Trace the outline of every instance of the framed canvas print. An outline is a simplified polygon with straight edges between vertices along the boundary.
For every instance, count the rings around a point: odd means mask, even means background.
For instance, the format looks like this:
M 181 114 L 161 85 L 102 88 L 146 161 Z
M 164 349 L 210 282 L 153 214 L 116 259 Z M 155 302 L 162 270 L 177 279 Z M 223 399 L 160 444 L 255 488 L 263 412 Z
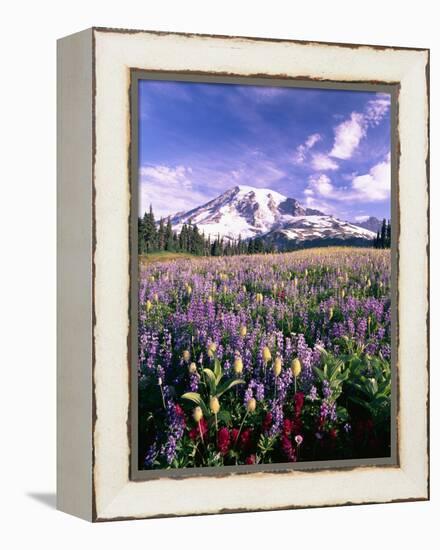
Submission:
M 429 499 L 428 407 L 429 403 L 428 337 L 429 51 L 417 49 L 93 28 L 59 40 L 58 55 L 58 509 L 94 521 L 418 500 Z

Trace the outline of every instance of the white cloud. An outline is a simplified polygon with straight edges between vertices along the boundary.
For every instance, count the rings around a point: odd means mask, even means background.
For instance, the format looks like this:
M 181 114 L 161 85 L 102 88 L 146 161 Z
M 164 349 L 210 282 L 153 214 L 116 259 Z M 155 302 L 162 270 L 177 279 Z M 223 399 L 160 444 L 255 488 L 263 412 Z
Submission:
M 293 158 L 294 165 L 295 164 L 303 164 L 306 158 L 307 150 L 306 146 L 302 144 L 296 148 Z
M 325 214 L 337 216 L 339 213 L 336 207 L 332 204 L 326 201 L 316 197 L 313 195 L 309 195 L 305 197 L 304 203 L 306 207 L 313 209 L 319 210 Z
M 148 165 L 140 168 L 139 172 L 140 180 L 139 209 L 140 216 L 149 209 L 151 203 L 156 217 L 167 216 L 183 210 L 188 210 L 205 202 L 211 198 L 199 192 L 195 191 L 192 187 L 192 171 L 191 167 L 180 165 L 174 167 L 163 165 Z
M 265 159 L 261 159 L 255 158 L 243 163 L 237 168 L 233 170 L 218 174 L 216 178 L 222 185 L 225 190 L 230 186 L 238 184 L 248 185 L 258 187 L 270 187 L 270 185 L 277 182 L 286 176 L 286 173 L 282 170 L 274 163 Z
M 376 126 L 380 123 L 387 113 L 390 107 L 391 100 L 389 94 L 380 93 L 376 95 L 375 99 L 368 101 L 364 110 L 362 113 L 356 112 L 352 112 L 349 118 L 334 128 L 335 137 L 333 147 L 328 156 L 330 156 L 344 160 L 351 158 L 358 146 L 362 138 L 366 136 L 368 128 Z
M 368 174 L 357 176 L 352 180 L 352 189 L 359 199 L 367 201 L 380 201 L 388 199 L 390 195 L 391 183 L 391 172 L 390 159 L 388 155 L 386 160 L 377 164 L 371 168 Z
M 249 157 L 232 167 L 223 161 L 216 163 L 196 162 L 194 166 L 180 165 L 175 166 L 159 165 L 149 165 L 141 167 L 139 172 L 140 180 L 139 211 L 141 215 L 148 210 L 151 203 L 156 217 L 166 217 L 182 211 L 187 211 L 203 204 L 236 185 L 248 185 L 263 188 L 270 187 L 280 180 L 286 177 L 286 173 L 278 167 L 277 163 L 257 154 Z
M 384 94 L 380 93 L 382 94 L 377 94 L 376 99 L 369 101 L 365 110 L 365 114 L 364 116 L 367 123 L 371 126 L 377 126 L 382 120 L 387 113 L 390 107 L 391 100 L 391 96 L 388 94 Z
M 370 216 L 368 215 L 359 215 L 354 217 L 354 221 L 359 222 L 363 222 L 369 219 Z
M 324 171 L 329 170 L 337 170 L 339 167 L 337 163 L 326 155 L 321 153 L 317 153 L 312 156 L 311 164 L 314 170 L 320 170 Z
M 251 86 L 253 87 L 243 86 L 245 87 L 239 88 L 240 92 L 247 98 L 251 95 L 259 102 L 270 102 L 288 94 L 289 90 L 284 87 Z
M 148 165 L 140 168 L 140 177 L 143 179 L 160 184 L 165 184 L 169 185 L 178 184 L 187 188 L 192 188 L 192 183 L 189 177 L 193 171 L 190 167 L 186 167 L 182 165 L 177 165 L 175 168 L 164 165 Z
M 335 194 L 335 189 L 331 182 L 330 178 L 324 174 L 318 175 L 313 175 L 309 177 L 309 191 L 313 192 L 308 194 L 310 195 L 317 194 L 323 197 L 333 198 L 334 192 Z
M 346 120 L 335 128 L 335 138 L 333 147 L 329 154 L 329 155 L 343 160 L 351 158 L 352 154 L 358 146 L 362 138 L 366 134 L 364 118 L 362 114 L 356 112 L 352 112 L 350 119 Z
M 309 149 L 313 147 L 318 141 L 322 139 L 320 134 L 318 133 L 314 133 L 308 137 L 305 143 L 305 146 Z
M 389 199 L 391 188 L 391 178 L 390 155 L 388 154 L 386 158 L 372 167 L 367 174 L 359 175 L 355 175 L 349 185 L 342 187 L 335 187 L 329 177 L 325 174 L 315 174 L 309 177 L 309 182 L 307 187 L 304 192 L 306 199 L 316 199 L 323 198 L 329 200 L 341 202 L 379 202 Z
M 323 138 L 319 133 L 314 133 L 309 136 L 303 144 L 301 144 L 297 147 L 293 156 L 293 160 L 294 164 L 303 164 L 306 159 L 309 150 L 314 147 L 315 144 Z

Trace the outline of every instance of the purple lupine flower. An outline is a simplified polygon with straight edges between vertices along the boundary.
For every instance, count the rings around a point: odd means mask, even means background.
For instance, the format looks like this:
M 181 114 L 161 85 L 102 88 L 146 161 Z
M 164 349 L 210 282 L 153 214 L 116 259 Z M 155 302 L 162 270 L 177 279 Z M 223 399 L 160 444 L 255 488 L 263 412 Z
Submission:
M 318 399 L 318 395 L 316 386 L 312 385 L 310 389 L 308 394 L 307 397 L 309 400 L 314 401 Z
M 148 449 L 145 455 L 144 460 L 144 465 L 147 469 L 148 468 L 152 466 L 158 454 L 157 444 L 156 440 Z
M 328 398 L 331 396 L 332 392 L 329 382 L 326 380 L 324 380 L 322 384 L 322 390 L 324 398 Z

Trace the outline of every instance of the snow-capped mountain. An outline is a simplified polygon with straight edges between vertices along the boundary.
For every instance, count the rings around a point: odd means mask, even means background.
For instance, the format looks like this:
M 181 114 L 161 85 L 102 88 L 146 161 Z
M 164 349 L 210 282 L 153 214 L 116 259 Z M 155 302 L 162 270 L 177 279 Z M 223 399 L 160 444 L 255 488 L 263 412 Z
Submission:
M 371 216 L 366 219 L 365 220 L 356 222 L 356 225 L 374 232 L 375 233 L 380 230 L 382 225 L 382 221 L 377 218 L 373 216 Z
M 184 224 L 194 224 L 207 236 L 214 238 L 219 236 L 236 240 L 240 235 L 242 239 L 260 237 L 272 241 L 279 246 L 285 247 L 291 244 L 300 244 L 306 241 L 315 241 L 320 239 L 341 241 L 342 240 L 368 241 L 376 237 L 372 231 L 315 210 L 302 207 L 297 200 L 285 196 L 273 190 L 240 185 L 232 188 L 216 198 L 201 206 L 184 213 L 179 213 L 171 217 L 172 229 L 179 232 Z

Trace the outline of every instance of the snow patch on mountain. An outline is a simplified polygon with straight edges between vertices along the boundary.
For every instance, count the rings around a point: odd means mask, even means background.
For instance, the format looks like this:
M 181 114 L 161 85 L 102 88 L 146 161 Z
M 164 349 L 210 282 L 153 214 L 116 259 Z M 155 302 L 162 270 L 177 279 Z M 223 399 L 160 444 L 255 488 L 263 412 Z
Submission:
M 372 231 L 315 210 L 305 208 L 295 199 L 287 197 L 273 190 L 241 185 L 234 187 L 207 203 L 184 213 L 178 213 L 171 217 L 171 223 L 174 230 L 179 232 L 184 224 L 192 224 L 197 226 L 201 232 L 214 238 L 218 236 L 235 240 L 239 238 L 246 239 L 257 237 L 266 238 L 281 238 L 294 241 L 316 240 L 321 238 L 346 240 L 353 238 L 369 240 L 373 239 L 375 235 Z

